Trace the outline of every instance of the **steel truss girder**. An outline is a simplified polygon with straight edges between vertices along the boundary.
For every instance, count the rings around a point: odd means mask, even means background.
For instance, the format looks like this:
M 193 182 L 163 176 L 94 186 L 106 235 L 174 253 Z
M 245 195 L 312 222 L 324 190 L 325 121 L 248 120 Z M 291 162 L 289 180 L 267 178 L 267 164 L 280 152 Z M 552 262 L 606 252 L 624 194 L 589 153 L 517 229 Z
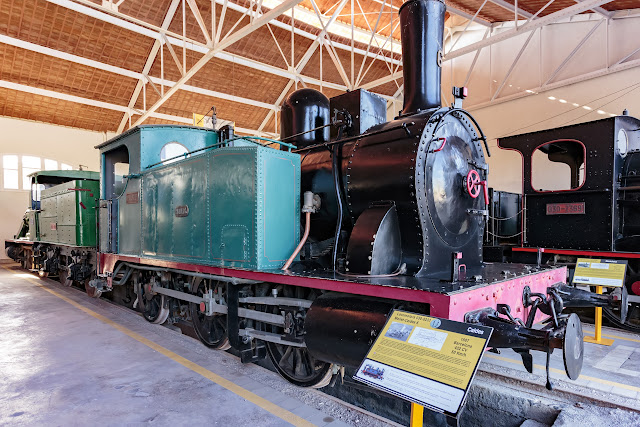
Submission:
M 141 73 L 125 69 L 71 54 L 14 38 L 0 34 L 0 43 L 6 44 L 27 50 L 39 53 L 56 58 L 76 63 L 116 74 L 122 76 L 136 79 L 140 81 L 144 80 L 157 85 L 168 86 L 172 86 L 176 83 L 171 80 L 158 78 L 147 74 L 144 71 Z M 254 106 L 267 109 L 275 109 L 274 105 L 267 103 L 198 87 L 194 86 L 185 85 L 180 89 L 187 91 Z M 129 107 L 132 108 L 142 87 L 141 83 L 137 94 L 134 93 L 134 98 L 133 103 L 130 102 Z
M 115 13 L 109 9 L 102 12 L 103 8 L 84 0 L 76 0 L 92 6 L 90 7 L 67 0 L 46 0 L 58 5 L 129 30 L 162 41 L 169 46 L 182 44 L 186 41 L 186 49 L 206 54 L 210 48 L 198 42 L 168 31 L 161 27 L 155 27 L 142 21 L 133 19 L 134 23 L 123 20 L 120 16 L 129 18 L 125 15 Z M 321 82 L 317 79 L 286 70 L 226 52 L 219 50 L 214 56 L 220 59 L 231 61 L 237 64 L 256 69 L 283 77 L 317 85 L 321 85 L 338 90 L 348 90 L 348 86 L 327 82 Z M 293 27 L 276 20 L 270 22 L 272 25 L 287 29 L 292 29 L 296 33 L 308 38 L 313 38 L 317 36 Z M 379 54 L 367 53 L 355 48 L 356 53 L 367 55 L 375 59 L 381 59 Z M 229 7 L 239 11 L 248 10 L 229 1 Z M 343 49 L 352 49 L 348 46 L 333 42 L 334 46 Z M 136 99 L 142 89 L 142 84 L 133 94 Z M 398 66 L 401 62 L 392 58 L 391 61 Z M 227 0 L 214 0 L 219 3 L 227 4 Z M 124 129 L 122 123 L 126 123 L 125 116 L 121 123 L 120 130 Z M 392 99 L 388 95 L 378 94 L 387 99 Z M 239 101 L 251 105 L 256 105 L 255 103 Z M 268 108 L 280 108 L 277 104 Z M 218 23 L 218 31 L 222 23 Z M 227 99 L 224 95 L 219 97 Z
M 614 0 L 584 0 L 584 1 L 545 16 L 528 22 L 516 28 L 498 33 L 488 38 L 456 50 L 447 54 L 445 60 L 453 59 L 475 51 L 479 49 L 520 35 L 536 29 L 556 22 L 560 20 L 586 11 L 598 6 L 608 3 Z
M 502 97 L 497 98 L 492 101 L 469 105 L 466 108 L 471 111 L 477 110 L 488 106 L 510 101 L 539 93 L 544 92 L 577 83 L 627 70 L 633 68 L 640 67 L 640 59 L 631 61 L 624 62 L 611 66 L 602 68 L 598 70 L 545 85 L 530 89 L 529 92 L 520 92 Z
M 132 115 L 139 115 L 137 111 L 128 107 L 81 97 L 77 96 L 34 87 L 16 83 L 3 80 L 0 80 L 0 87 L 3 88 L 52 98 L 81 104 L 121 112 Z M 150 117 L 166 120 L 174 121 L 179 123 L 192 124 L 194 119 L 154 112 Z M 240 133 L 255 135 L 261 133 L 253 129 L 241 128 L 236 127 L 236 131 Z M 225 120 L 223 117 L 218 120 Z
M 186 72 L 186 74 L 174 85 L 135 122 L 134 126 L 141 124 L 148 117 L 167 101 L 172 95 L 214 57 L 216 53 L 220 52 L 270 21 L 281 14 L 285 10 L 301 2 L 303 0 L 285 0 L 280 4 L 249 24 L 229 35 L 219 42 L 212 48 Z
M 561 20 L 581 13 L 585 11 L 593 9 L 594 5 L 600 5 L 608 3 L 614 0 L 582 0 L 577 4 L 537 19 L 528 21 L 524 24 L 512 29 L 497 33 L 472 44 L 447 53 L 444 57 L 443 62 L 446 62 L 456 58 L 479 50 L 492 45 L 557 22 Z M 371 89 L 394 80 L 402 78 L 402 72 L 397 72 L 368 83 L 362 86 L 365 89 Z

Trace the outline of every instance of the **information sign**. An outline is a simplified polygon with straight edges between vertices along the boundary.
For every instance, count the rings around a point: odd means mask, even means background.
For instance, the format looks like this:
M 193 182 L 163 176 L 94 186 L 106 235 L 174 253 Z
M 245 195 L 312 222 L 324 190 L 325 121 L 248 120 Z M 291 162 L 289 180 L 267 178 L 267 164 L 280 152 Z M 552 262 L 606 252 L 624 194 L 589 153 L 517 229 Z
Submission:
M 615 260 L 597 259 L 579 258 L 576 263 L 576 267 L 573 279 L 573 283 L 585 284 L 595 286 L 599 285 L 609 287 L 621 287 L 624 285 L 627 262 L 626 260 Z
M 196 126 L 211 129 L 215 128 L 214 127 L 213 122 L 211 116 L 198 114 L 197 113 L 193 113 L 193 125 Z
M 452 416 L 457 416 L 464 402 L 468 389 L 493 330 L 489 327 L 474 325 L 418 314 L 394 310 L 353 378 L 369 385 L 431 409 Z

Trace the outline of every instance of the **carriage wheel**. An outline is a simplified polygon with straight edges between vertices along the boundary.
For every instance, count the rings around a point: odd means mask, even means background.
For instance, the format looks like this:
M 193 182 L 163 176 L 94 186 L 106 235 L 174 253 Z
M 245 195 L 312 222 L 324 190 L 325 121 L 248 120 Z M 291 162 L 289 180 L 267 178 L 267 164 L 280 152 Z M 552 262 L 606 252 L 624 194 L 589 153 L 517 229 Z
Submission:
M 211 348 L 215 349 L 226 350 L 231 347 L 229 342 L 227 330 L 227 315 L 216 313 L 208 317 L 201 309 L 200 304 L 190 303 L 189 305 L 190 313 L 195 331 L 202 343 Z M 211 290 L 218 293 L 223 300 L 226 292 L 226 285 L 220 282 L 198 278 L 194 278 L 191 285 L 191 289 L 193 294 L 201 297 L 206 294 Z
M 170 311 L 166 303 L 167 302 L 165 296 L 161 294 L 155 294 L 151 293 L 151 283 L 147 283 L 145 284 L 140 284 L 138 294 L 138 307 L 144 318 L 151 323 L 158 324 L 164 323 L 168 317 Z

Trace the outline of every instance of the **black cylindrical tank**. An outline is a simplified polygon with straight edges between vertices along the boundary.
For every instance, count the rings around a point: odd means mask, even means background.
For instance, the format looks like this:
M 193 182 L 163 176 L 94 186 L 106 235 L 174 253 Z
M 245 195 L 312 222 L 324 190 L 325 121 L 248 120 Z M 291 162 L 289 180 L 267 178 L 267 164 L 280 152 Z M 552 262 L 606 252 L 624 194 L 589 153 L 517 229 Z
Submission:
M 329 99 L 319 91 L 309 88 L 304 88 L 291 93 L 285 100 L 282 106 L 281 115 L 281 140 L 295 145 L 299 148 L 303 148 L 311 145 L 328 142 L 330 135 L 330 130 L 328 126 L 330 118 L 330 106 Z M 313 129 L 317 130 L 310 132 Z
M 445 10 L 445 4 L 440 0 L 411 0 L 404 3 L 399 11 L 403 57 L 404 97 L 404 106 L 401 114 L 406 115 L 433 108 L 439 108 L 441 104 L 441 57 L 443 53 L 443 37 Z
M 393 302 L 355 295 L 332 293 L 327 293 L 315 299 L 305 317 L 305 342 L 310 353 L 317 359 L 342 365 L 357 367 L 362 362 L 377 336 L 383 328 L 391 311 L 394 307 Z

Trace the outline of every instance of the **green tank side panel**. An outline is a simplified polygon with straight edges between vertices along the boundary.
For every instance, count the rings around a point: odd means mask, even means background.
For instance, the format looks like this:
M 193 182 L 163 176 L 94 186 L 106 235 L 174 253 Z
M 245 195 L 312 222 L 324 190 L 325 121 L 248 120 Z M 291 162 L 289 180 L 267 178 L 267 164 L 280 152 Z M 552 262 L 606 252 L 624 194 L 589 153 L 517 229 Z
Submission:
M 141 255 L 154 258 L 221 266 L 264 270 L 281 268 L 300 240 L 300 155 L 251 144 L 246 146 L 218 148 L 171 164 L 151 168 L 143 173 L 140 203 L 142 215 L 140 236 L 142 240 Z M 120 233 L 125 234 L 130 231 L 120 223 Z
M 261 189 L 258 193 L 258 264 L 264 268 L 280 268 L 299 244 L 300 234 L 300 155 L 276 150 L 260 148 L 259 153 L 259 174 L 258 181 Z
M 207 189 L 208 185 L 208 162 L 206 156 L 194 156 L 193 158 L 154 169 L 143 176 L 142 218 L 142 254 L 147 256 L 176 259 L 188 262 L 206 262 L 209 257 L 207 241 L 208 215 Z
M 96 246 L 96 211 L 99 183 L 93 180 L 74 180 L 43 190 L 41 196 L 41 210 L 38 215 L 40 235 L 38 241 L 76 246 Z
M 207 227 L 208 223 L 207 218 L 208 211 L 207 206 L 208 164 L 206 157 L 199 157 L 185 162 L 176 167 L 172 177 L 172 202 L 171 207 L 172 231 L 172 254 L 177 257 L 198 260 L 206 260 L 209 255 L 207 249 Z
M 75 245 L 92 247 L 97 245 L 97 214 L 96 210 L 99 196 L 99 182 L 91 180 L 76 180 L 73 188 L 81 191 L 75 191 L 75 205 L 77 222 L 75 232 Z
M 300 155 L 259 146 L 253 145 L 246 147 L 222 148 L 211 154 L 211 242 L 212 260 L 225 266 L 261 269 L 276 269 L 281 267 L 291 254 L 299 242 L 300 226 Z
M 210 183 L 211 215 L 211 247 L 212 261 L 219 265 L 233 267 L 257 268 L 255 241 L 256 233 L 257 193 L 259 189 L 256 184 L 257 150 L 251 146 L 246 148 L 226 148 L 217 150 L 210 154 L 210 161 L 211 179 Z

